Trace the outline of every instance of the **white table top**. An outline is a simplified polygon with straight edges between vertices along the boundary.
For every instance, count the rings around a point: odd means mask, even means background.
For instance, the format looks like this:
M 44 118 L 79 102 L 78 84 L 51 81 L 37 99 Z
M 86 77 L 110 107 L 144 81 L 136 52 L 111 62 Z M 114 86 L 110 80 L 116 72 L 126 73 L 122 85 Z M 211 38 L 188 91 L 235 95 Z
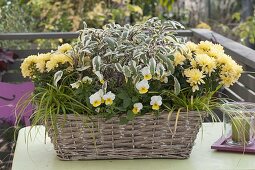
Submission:
M 217 140 L 221 136 L 223 128 L 223 123 L 203 123 L 203 133 L 201 133 L 201 128 L 196 141 L 196 143 L 192 151 L 190 158 L 185 160 L 167 159 L 150 159 L 128 160 L 103 160 L 81 161 L 60 161 L 57 157 L 49 138 L 46 138 L 46 143 L 45 145 L 44 126 L 38 126 L 32 129 L 29 137 L 28 134 L 30 127 L 24 128 L 19 131 L 19 134 L 12 167 L 13 170 L 144 170 L 196 170 L 255 170 L 255 155 L 249 154 L 235 153 L 219 152 L 210 149 L 211 144 Z

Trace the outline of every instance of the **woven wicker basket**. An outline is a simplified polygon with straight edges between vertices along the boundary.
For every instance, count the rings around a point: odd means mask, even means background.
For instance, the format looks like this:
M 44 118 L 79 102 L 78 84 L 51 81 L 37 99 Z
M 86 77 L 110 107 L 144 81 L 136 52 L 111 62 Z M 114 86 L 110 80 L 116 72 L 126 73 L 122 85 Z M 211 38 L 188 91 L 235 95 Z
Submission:
M 162 113 L 159 117 L 149 114 L 135 118 L 133 121 L 126 125 L 119 125 L 119 118 L 115 117 L 106 121 L 100 118 L 88 121 L 84 121 L 84 117 L 79 117 L 74 115 L 58 116 L 58 134 L 54 135 L 53 131 L 48 128 L 48 133 L 51 138 L 58 157 L 62 160 L 81 160 L 104 159 L 125 159 L 148 158 L 169 158 L 184 159 L 189 157 L 197 134 L 201 125 L 201 118 L 199 112 L 182 112 L 179 117 L 176 131 L 174 134 L 174 129 L 176 118 L 174 112 L 169 121 L 167 118 L 169 113 Z

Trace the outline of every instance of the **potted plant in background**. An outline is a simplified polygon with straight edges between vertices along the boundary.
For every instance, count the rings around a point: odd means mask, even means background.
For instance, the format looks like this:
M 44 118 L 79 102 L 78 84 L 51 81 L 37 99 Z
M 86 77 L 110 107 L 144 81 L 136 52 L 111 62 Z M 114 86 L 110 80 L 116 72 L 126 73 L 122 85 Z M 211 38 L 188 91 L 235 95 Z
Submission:
M 171 21 L 162 21 L 156 18 L 152 18 L 143 24 L 129 25 L 107 24 L 103 29 L 85 28 L 80 31 L 79 39 L 74 46 L 67 44 L 62 45 L 57 50 L 50 53 L 27 57 L 21 65 L 23 77 L 30 77 L 36 86 L 34 93 L 30 98 L 37 108 L 32 116 L 32 124 L 44 123 L 57 152 L 58 157 L 63 160 L 104 159 L 164 158 L 176 158 L 181 159 L 189 157 L 193 144 L 204 117 L 210 115 L 215 121 L 217 117 L 211 110 L 220 104 L 220 99 L 215 98 L 214 94 L 223 86 L 229 86 L 236 82 L 242 73 L 242 67 L 235 62 L 231 57 L 225 54 L 222 46 L 204 40 L 198 44 L 187 42 L 182 38 L 175 36 L 174 30 L 183 26 L 177 22 Z

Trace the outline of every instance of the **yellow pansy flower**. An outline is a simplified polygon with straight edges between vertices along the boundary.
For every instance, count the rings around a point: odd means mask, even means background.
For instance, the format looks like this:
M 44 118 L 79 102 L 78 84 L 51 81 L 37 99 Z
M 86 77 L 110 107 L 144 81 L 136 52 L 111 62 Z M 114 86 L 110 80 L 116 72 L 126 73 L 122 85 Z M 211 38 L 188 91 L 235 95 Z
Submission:
M 152 109 L 155 110 L 159 110 L 159 108 L 162 104 L 162 97 L 160 96 L 152 96 L 151 98 L 150 105 L 152 105 Z
M 102 97 L 99 91 L 93 94 L 89 97 L 90 101 L 90 103 L 94 106 L 92 107 L 97 107 L 101 105 L 102 103 Z
M 153 77 L 152 76 L 150 72 L 150 68 L 148 66 L 146 67 L 145 67 L 141 70 L 142 74 L 143 75 L 145 80 L 149 80 Z
M 132 112 L 135 114 L 139 113 L 143 107 L 142 103 L 135 103 L 133 106 Z
M 144 94 L 148 92 L 149 86 L 149 84 L 147 80 L 143 80 L 141 81 L 136 83 L 136 87 L 140 94 Z
M 112 105 L 113 101 L 115 98 L 115 94 L 114 94 L 110 91 L 106 93 L 103 97 L 104 101 L 106 105 Z

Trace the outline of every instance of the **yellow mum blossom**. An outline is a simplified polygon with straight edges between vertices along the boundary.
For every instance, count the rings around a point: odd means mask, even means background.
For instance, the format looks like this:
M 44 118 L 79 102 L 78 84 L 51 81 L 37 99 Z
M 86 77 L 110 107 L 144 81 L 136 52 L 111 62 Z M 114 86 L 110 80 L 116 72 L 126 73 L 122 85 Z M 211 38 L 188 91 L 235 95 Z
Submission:
M 39 72 L 43 73 L 45 71 L 46 63 L 46 62 L 50 60 L 51 54 L 49 53 L 45 53 L 47 54 L 39 54 L 37 58 L 36 64 L 36 68 L 40 71 Z
M 197 48 L 198 47 L 196 51 L 196 52 L 200 53 L 204 52 L 208 52 L 212 49 L 214 44 L 212 42 L 208 41 L 202 41 L 198 44 Z
M 73 62 L 72 58 L 64 54 L 63 54 L 55 53 L 57 54 L 52 54 L 51 58 L 50 59 L 46 64 L 46 68 L 48 72 L 59 66 L 59 64 L 63 64 L 68 63 L 70 66 L 71 67 L 73 66 Z
M 219 56 L 218 57 L 216 60 L 218 65 L 226 64 L 229 63 L 233 62 L 233 60 L 229 55 L 223 54 Z
M 226 87 L 228 87 L 234 84 L 237 80 L 233 77 L 227 74 L 220 74 L 221 83 L 220 81 L 221 85 L 222 84 Z
M 202 71 L 208 74 L 209 74 L 209 77 L 213 71 L 214 73 L 214 71 L 216 68 L 216 64 L 215 59 L 210 57 L 206 54 L 197 54 L 196 58 L 195 59 L 198 65 L 202 67 Z
M 203 84 L 205 83 L 203 79 L 206 76 L 198 69 L 187 69 L 185 70 L 184 71 L 184 75 L 188 78 L 187 82 L 189 83 L 192 88 L 192 91 L 195 92 L 197 90 L 199 90 L 198 85 Z
M 196 60 L 192 58 L 191 60 L 190 58 L 190 63 L 193 68 L 197 68 L 197 64 Z
M 22 63 L 20 69 L 21 67 L 21 71 L 24 78 L 27 77 L 32 77 L 32 69 L 31 71 L 32 67 L 31 69 L 32 65 L 34 65 L 36 62 L 37 56 L 35 55 L 31 55 L 27 57 L 27 59 L 26 57 Z
M 224 49 L 223 46 L 222 46 L 219 44 L 214 44 L 213 47 L 216 51 L 220 53 L 224 53 Z
M 175 66 L 179 65 L 183 65 L 185 60 L 186 60 L 185 56 L 183 55 L 179 52 L 175 52 L 174 55 L 174 64 Z
M 196 52 L 197 46 L 198 45 L 192 42 L 188 41 L 186 44 L 186 45 L 190 50 L 190 51 L 194 52 L 195 50 Z
M 208 24 L 204 22 L 200 22 L 196 27 L 197 28 L 203 29 L 207 29 L 211 30 L 211 28 Z
M 221 53 L 223 52 L 217 50 L 213 48 L 212 50 L 211 48 L 211 50 L 207 52 L 207 55 L 211 57 L 216 59 L 225 53 Z
M 62 45 L 58 47 L 58 51 L 62 53 L 64 53 L 71 50 L 72 48 L 72 46 L 70 44 L 66 43 L 64 44 L 62 44 Z

